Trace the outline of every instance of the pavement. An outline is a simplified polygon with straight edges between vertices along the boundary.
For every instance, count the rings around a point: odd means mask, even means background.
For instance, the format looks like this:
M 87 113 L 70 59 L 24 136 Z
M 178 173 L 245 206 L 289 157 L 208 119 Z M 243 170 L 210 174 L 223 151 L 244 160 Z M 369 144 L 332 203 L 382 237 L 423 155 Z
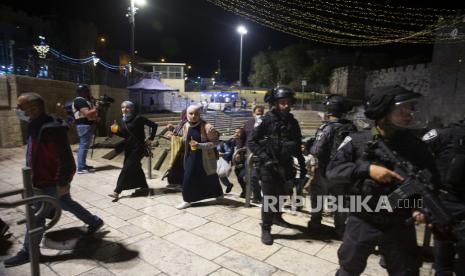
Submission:
M 215 200 L 202 202 L 184 210 L 178 210 L 174 207 L 183 200 L 181 194 L 165 188 L 167 183 L 157 178 L 148 181 L 152 193 L 146 195 L 132 195 L 132 191 L 124 191 L 119 202 L 113 202 L 107 195 L 114 189 L 120 167 L 91 159 L 88 164 L 98 167 L 98 171 L 92 174 L 76 175 L 72 183 L 71 192 L 72 197 L 93 213 L 105 220 L 105 226 L 91 238 L 80 240 L 74 250 L 65 246 L 60 250 L 46 242 L 42 244 L 41 251 L 45 256 L 40 265 L 42 275 L 97 275 L 101 276 L 112 275 L 212 275 L 216 276 L 237 275 L 334 275 L 338 267 L 337 250 L 341 242 L 326 236 L 310 235 L 304 232 L 309 216 L 307 212 L 284 213 L 284 219 L 292 224 L 292 228 L 273 226 L 274 244 L 270 246 L 263 245 L 260 240 L 260 206 L 245 208 L 243 199 L 239 198 L 238 184 L 220 203 Z M 0 192 L 22 188 L 21 169 L 24 163 L 24 148 L 0 149 Z M 11 209 L 0 209 L 0 217 L 10 225 L 11 236 L 8 242 L 0 244 L 0 262 L 20 250 L 25 230 L 25 225 L 16 225 L 16 221 L 24 218 L 24 206 Z M 48 236 L 67 233 L 68 229 L 77 229 L 85 225 L 71 214 L 64 211 L 58 224 L 48 231 Z M 380 276 L 389 274 L 378 265 L 379 257 L 373 254 L 368 261 L 368 265 L 363 275 Z M 0 263 L 0 275 L 30 275 L 30 264 L 5 269 Z M 424 263 L 420 275 L 432 275 L 431 263 Z M 0 199 L 11 201 L 20 198 L 16 196 Z M 325 218 L 325 224 L 331 225 L 331 218 Z M 236 177 L 231 175 L 231 181 Z

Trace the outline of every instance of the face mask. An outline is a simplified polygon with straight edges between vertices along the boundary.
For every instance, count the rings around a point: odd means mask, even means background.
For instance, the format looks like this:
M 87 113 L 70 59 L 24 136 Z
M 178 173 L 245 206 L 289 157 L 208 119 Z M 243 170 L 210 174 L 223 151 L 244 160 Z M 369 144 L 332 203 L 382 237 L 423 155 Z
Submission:
M 26 115 L 25 111 L 20 109 L 16 109 L 15 112 L 16 112 L 16 116 L 21 120 L 27 122 L 31 121 L 30 120 L 30 117 Z

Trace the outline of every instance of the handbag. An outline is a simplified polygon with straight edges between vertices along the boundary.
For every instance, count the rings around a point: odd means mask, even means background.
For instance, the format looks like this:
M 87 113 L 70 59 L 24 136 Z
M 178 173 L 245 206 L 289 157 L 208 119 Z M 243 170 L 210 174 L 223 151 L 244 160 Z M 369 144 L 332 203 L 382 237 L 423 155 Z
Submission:
M 126 123 L 126 122 L 123 121 L 125 127 L 128 132 L 135 140 L 139 146 L 141 146 L 143 150 L 143 156 L 148 157 L 153 157 L 153 152 L 152 154 L 151 146 L 144 142 L 141 143 L 139 139 L 130 131 Z
M 220 157 L 217 162 L 217 173 L 219 177 L 227 177 L 230 175 L 231 171 L 231 165 L 226 160 L 221 157 Z

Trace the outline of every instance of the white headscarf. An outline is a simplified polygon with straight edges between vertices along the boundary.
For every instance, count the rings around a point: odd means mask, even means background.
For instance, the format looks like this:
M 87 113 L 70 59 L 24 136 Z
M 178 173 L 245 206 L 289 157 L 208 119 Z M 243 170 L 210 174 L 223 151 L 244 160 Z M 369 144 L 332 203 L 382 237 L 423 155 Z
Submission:
M 123 121 L 125 122 L 129 120 L 133 115 L 135 111 L 135 104 L 133 102 L 126 100 L 121 103 L 121 108 L 125 104 L 130 111 L 129 114 L 123 114 Z
M 194 111 L 196 112 L 200 112 L 201 106 L 197 105 L 191 105 L 187 108 L 186 112 L 186 115 L 188 119 L 189 126 L 194 127 L 198 125 L 201 121 L 201 117 L 197 122 L 193 122 L 189 121 L 189 113 Z

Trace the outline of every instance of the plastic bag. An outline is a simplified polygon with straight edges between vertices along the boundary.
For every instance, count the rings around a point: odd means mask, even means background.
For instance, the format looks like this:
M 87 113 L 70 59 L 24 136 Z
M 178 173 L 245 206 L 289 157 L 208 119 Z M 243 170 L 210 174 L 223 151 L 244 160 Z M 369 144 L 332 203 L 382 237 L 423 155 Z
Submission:
M 227 177 L 230 175 L 231 171 L 231 165 L 226 160 L 221 157 L 217 160 L 217 173 L 219 177 Z

